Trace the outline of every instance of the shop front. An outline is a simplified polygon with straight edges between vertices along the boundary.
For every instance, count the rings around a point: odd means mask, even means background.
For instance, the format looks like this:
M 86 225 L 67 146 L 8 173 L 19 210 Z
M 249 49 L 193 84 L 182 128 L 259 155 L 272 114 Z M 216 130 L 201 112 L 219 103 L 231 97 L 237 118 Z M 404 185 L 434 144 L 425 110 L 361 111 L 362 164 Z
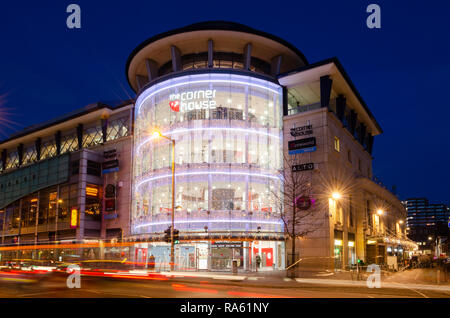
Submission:
M 180 271 L 208 271 L 227 272 L 232 271 L 234 261 L 236 262 L 238 271 L 275 270 L 284 268 L 284 242 L 274 241 L 198 241 L 196 242 L 183 243 L 175 245 L 175 270 Z M 170 244 L 159 242 L 154 243 L 137 243 L 134 247 L 134 261 L 137 266 L 158 271 L 165 271 L 170 269 Z M 257 260 L 258 256 L 260 261 L 257 269 Z

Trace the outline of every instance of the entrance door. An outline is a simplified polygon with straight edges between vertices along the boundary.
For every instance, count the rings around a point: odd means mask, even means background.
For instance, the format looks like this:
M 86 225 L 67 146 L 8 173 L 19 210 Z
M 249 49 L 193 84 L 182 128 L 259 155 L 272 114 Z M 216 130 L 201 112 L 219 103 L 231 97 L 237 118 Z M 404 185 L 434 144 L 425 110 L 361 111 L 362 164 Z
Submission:
M 262 266 L 271 267 L 273 266 L 273 248 L 262 248 L 261 251 L 263 255 L 262 258 Z
M 135 256 L 136 260 L 138 266 L 140 266 L 144 267 L 146 263 L 147 257 L 147 249 L 145 248 L 137 248 L 135 252 Z

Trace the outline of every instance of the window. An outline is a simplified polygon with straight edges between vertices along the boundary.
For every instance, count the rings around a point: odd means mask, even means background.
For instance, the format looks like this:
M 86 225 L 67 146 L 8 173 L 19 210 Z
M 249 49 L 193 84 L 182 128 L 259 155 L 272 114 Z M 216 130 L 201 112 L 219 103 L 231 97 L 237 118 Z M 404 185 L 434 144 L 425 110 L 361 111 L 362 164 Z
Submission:
M 97 145 L 103 143 L 102 131 L 100 126 L 95 126 L 84 130 L 83 138 L 83 147 L 89 147 Z
M 352 160 L 351 155 L 351 150 L 348 150 L 347 153 L 348 160 L 351 164 Z
M 100 221 L 101 219 L 101 209 L 102 211 L 101 201 L 102 195 L 100 186 L 96 185 L 87 184 L 86 189 L 86 199 L 85 212 L 85 216 L 87 220 Z
M 101 175 L 101 164 L 90 160 L 88 160 L 87 163 L 87 174 L 90 175 L 96 176 L 100 177 Z
M 123 137 L 128 136 L 129 132 L 129 126 L 128 128 L 129 120 L 128 116 L 125 116 L 114 120 L 112 120 L 108 123 L 107 134 L 107 141 L 118 139 Z
M 71 162 L 71 173 L 72 177 L 74 175 L 78 175 L 79 173 L 79 160 L 78 160 Z
M 334 149 L 339 152 L 340 152 L 340 141 L 338 137 L 336 135 L 334 138 Z
M 358 159 L 358 169 L 361 173 L 362 170 L 361 159 Z

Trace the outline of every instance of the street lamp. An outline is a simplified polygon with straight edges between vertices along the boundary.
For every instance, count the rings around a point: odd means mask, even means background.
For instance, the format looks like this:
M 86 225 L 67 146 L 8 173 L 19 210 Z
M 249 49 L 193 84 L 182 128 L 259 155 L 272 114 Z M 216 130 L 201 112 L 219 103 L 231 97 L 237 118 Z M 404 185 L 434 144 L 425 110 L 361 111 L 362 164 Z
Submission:
M 170 141 L 171 141 L 172 145 L 172 168 L 172 203 L 171 224 L 171 229 L 170 233 L 171 241 L 170 267 L 172 272 L 174 269 L 174 222 L 175 200 L 175 140 L 163 135 L 158 131 L 154 131 L 153 134 L 153 138 L 164 138 Z
M 332 198 L 336 200 L 340 199 L 342 196 L 339 192 L 333 192 L 332 194 Z
M 377 212 L 378 215 L 381 215 L 385 212 L 381 209 L 378 209 Z

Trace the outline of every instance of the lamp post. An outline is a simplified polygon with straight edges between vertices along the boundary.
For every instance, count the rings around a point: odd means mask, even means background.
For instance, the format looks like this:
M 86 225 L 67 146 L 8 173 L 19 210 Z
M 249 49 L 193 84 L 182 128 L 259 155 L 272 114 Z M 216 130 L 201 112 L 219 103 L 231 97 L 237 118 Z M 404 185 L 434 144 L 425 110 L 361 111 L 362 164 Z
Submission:
M 174 269 L 174 222 L 175 200 L 175 140 L 163 135 L 159 131 L 155 131 L 153 134 L 153 138 L 157 138 L 161 137 L 171 141 L 172 145 L 171 155 L 172 159 L 172 168 L 171 166 L 172 172 L 172 200 L 171 221 L 171 229 L 170 234 L 171 242 L 170 265 L 170 270 L 173 271 Z

